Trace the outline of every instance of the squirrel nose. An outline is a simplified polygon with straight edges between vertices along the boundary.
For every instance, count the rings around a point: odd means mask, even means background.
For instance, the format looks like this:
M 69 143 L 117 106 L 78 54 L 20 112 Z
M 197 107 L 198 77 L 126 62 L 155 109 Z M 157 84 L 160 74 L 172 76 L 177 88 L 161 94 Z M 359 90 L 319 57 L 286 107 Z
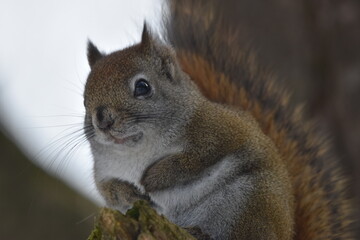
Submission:
M 110 129 L 113 124 L 114 124 L 114 120 L 113 115 L 110 110 L 107 107 L 101 106 L 96 109 L 96 124 L 98 128 L 102 130 L 106 130 Z

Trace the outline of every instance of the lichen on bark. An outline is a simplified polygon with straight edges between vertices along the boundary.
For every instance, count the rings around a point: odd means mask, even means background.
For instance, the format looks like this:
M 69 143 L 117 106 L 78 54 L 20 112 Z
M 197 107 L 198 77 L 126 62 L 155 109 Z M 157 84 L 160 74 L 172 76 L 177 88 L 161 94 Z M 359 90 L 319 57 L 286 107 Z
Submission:
M 171 239 L 178 240 L 192 240 L 196 239 L 185 230 L 172 223 L 163 216 L 157 214 L 155 210 L 150 207 L 145 201 L 139 201 L 135 203 L 133 208 L 131 209 L 124 215 L 118 211 L 107 208 L 101 209 L 99 216 L 96 221 L 96 225 L 88 239 L 89 240 L 136 240 L 134 239 L 143 240 L 156 240 L 154 239 L 165 240 Z

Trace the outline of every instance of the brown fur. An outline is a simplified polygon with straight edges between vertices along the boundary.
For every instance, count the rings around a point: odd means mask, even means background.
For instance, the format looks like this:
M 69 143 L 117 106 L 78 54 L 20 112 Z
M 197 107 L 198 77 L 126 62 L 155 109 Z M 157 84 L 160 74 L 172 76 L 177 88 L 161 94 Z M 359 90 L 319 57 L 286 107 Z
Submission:
M 119 201 L 120 202 L 125 203 L 130 207 L 132 206 L 135 201 L 141 200 L 145 200 L 149 202 L 150 202 L 150 198 L 146 195 L 142 194 L 141 193 L 133 184 L 123 181 L 116 179 L 111 179 L 111 180 L 104 182 L 96 183 L 98 184 L 98 188 L 106 201 L 108 206 L 117 206 Z
M 294 110 L 289 107 L 287 94 L 274 84 L 273 75 L 257 66 L 253 55 L 237 47 L 236 41 L 238 33 L 234 30 L 228 29 L 222 24 L 224 21 L 221 11 L 216 11 L 218 2 L 212 0 L 208 1 L 194 1 L 183 0 L 179 1 L 170 1 L 170 18 L 166 23 L 167 38 L 174 47 L 183 69 L 200 88 L 204 95 L 212 101 L 232 105 L 251 112 L 260 125 L 264 133 L 272 139 L 279 150 L 291 178 L 295 199 L 295 239 L 352 239 L 353 237 L 350 227 L 353 221 L 351 216 L 352 204 L 346 193 L 347 179 L 341 172 L 338 160 L 334 158 L 327 142 L 316 133 L 314 124 L 302 119 L 301 109 Z

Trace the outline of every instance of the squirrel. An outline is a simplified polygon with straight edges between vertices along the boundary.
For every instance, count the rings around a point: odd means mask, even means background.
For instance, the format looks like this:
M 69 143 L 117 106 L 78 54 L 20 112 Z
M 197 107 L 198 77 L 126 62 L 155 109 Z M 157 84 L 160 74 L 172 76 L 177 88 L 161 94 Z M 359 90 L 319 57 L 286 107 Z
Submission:
M 274 75 L 258 66 L 254 54 L 238 48 L 235 40 L 238 33 L 222 25 L 225 16 L 216 10 L 216 1 L 209 1 L 169 0 L 169 15 L 165 21 L 164 42 L 144 26 L 140 43 L 109 54 L 101 53 L 93 43 L 88 42 L 88 61 L 91 69 L 85 86 L 84 97 L 85 113 L 84 132 L 89 142 L 94 160 L 94 174 L 96 186 L 108 205 L 124 213 L 138 200 L 148 201 L 156 210 L 200 239 L 352 239 L 352 203 L 346 192 L 347 184 L 337 161 L 331 154 L 328 143 L 315 134 L 313 124 L 302 119 L 300 110 L 294 110 L 288 105 L 288 94 L 274 83 Z

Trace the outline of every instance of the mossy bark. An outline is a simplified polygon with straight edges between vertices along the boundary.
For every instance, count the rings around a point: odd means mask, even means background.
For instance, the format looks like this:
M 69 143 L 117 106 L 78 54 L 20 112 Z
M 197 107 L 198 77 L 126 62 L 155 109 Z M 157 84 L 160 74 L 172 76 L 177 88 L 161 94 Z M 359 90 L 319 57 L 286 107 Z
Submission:
M 158 215 L 145 201 L 140 201 L 135 203 L 133 208 L 131 209 L 124 215 L 115 210 L 104 208 L 101 211 L 96 223 L 96 225 L 88 240 L 113 240 L 117 239 L 126 240 L 156 240 L 154 239 L 165 240 L 171 239 L 178 240 L 192 240 L 196 239 L 185 230 L 172 223 L 163 216 Z

